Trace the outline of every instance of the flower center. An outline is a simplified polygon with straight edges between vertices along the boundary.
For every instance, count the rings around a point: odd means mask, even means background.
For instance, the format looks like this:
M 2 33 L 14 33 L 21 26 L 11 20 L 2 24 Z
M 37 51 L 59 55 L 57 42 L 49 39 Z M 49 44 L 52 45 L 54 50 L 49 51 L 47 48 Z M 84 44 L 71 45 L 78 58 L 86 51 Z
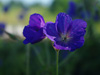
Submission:
M 64 42 L 66 42 L 71 38 L 67 35 L 69 34 L 65 35 L 61 35 L 61 40 Z

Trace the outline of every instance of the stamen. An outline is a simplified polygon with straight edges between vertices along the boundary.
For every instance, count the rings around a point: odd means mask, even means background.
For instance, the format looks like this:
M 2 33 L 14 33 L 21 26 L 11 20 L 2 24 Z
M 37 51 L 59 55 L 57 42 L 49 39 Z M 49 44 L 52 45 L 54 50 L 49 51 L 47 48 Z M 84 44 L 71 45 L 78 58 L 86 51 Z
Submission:
M 62 41 L 67 42 L 70 38 L 67 33 L 67 35 L 62 35 L 64 34 L 61 35 Z

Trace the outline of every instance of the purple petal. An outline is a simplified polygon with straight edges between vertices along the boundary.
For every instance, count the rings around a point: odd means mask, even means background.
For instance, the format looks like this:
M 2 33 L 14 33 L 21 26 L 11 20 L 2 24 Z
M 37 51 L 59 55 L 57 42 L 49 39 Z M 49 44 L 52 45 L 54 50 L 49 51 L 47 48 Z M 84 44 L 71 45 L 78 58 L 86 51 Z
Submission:
M 59 35 L 56 29 L 56 27 L 55 23 L 49 22 L 48 21 L 45 25 L 44 30 L 44 32 L 47 37 L 53 41 L 54 41 L 54 38 L 59 37 Z
M 23 31 L 23 35 L 27 38 L 28 37 L 33 37 L 33 36 L 36 32 L 34 29 L 33 31 L 29 25 L 27 26 L 25 26 Z
M 44 27 L 45 23 L 44 19 L 43 18 L 40 14 L 34 13 L 36 14 L 32 14 L 30 17 L 29 24 L 31 27 L 37 26 L 35 27 L 41 28 L 39 27 Z
M 27 44 L 31 42 L 27 39 L 26 39 L 22 42 L 25 44 Z
M 72 20 L 70 16 L 65 14 L 66 13 L 59 13 L 57 16 L 56 21 L 57 29 L 59 33 L 63 33 L 66 34 L 68 28 Z
M 34 38 L 33 38 L 31 43 L 33 44 L 39 42 L 45 38 L 45 36 L 43 32 L 43 28 L 42 28 L 37 32 L 36 33 L 34 36 Z
M 33 30 L 31 26 L 30 28 L 29 24 L 27 27 L 26 25 L 23 31 L 23 35 L 27 38 L 22 42 L 25 44 L 32 43 L 33 44 L 38 42 L 45 38 L 45 35 L 43 33 L 43 28 L 40 28 L 40 30 L 36 32 L 34 29 Z
M 73 20 L 71 24 L 71 27 L 69 31 L 69 37 L 74 38 L 72 39 L 77 38 L 77 39 L 80 38 L 82 36 L 84 36 L 86 32 L 85 28 L 87 27 L 87 23 L 85 21 L 78 19 L 74 20 Z
M 54 43 L 54 48 L 61 50 L 71 50 L 67 45 L 66 47 L 56 44 L 58 43 Z
M 75 40 L 75 39 L 69 42 L 68 44 L 71 49 L 71 51 L 75 51 L 74 50 L 79 48 L 83 46 L 84 44 L 84 37 L 80 37 L 80 39 L 79 40 Z

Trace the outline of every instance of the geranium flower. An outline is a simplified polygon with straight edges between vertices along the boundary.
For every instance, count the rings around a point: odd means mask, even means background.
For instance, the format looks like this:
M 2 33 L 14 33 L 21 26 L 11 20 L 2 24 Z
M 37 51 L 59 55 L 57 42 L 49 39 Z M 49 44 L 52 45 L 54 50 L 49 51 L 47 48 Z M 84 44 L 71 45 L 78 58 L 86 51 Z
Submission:
M 97 9 L 95 9 L 95 13 L 93 17 L 93 18 L 95 21 L 99 21 L 100 19 L 99 10 Z
M 54 48 L 62 50 L 68 50 L 72 51 L 83 46 L 84 42 L 84 36 L 86 31 L 85 28 L 87 27 L 87 23 L 84 21 L 80 19 L 78 19 L 72 20 L 70 16 L 64 13 L 59 13 L 56 18 L 56 22 L 55 23 L 51 22 L 47 22 L 44 28 L 44 32 L 47 37 L 52 41 L 54 42 Z
M 71 16 L 73 18 L 79 18 L 89 20 L 91 18 L 91 14 L 89 10 L 85 10 L 83 5 L 76 4 L 74 1 L 70 1 L 69 3 L 69 7 L 67 11 L 66 10 L 67 15 L 68 13 L 70 17 Z
M 77 6 L 75 2 L 71 1 L 69 3 L 69 10 L 68 8 L 67 12 L 72 18 L 75 18 L 77 15 Z
M 30 16 L 29 25 L 25 26 L 23 31 L 23 35 L 27 38 L 22 42 L 25 44 L 32 43 L 33 44 L 38 42 L 45 38 L 45 35 L 43 33 L 43 28 L 45 24 L 45 22 L 43 18 L 40 14 L 34 13 L 36 14 L 33 14 Z
M 3 10 L 5 13 L 9 11 L 10 7 L 11 7 L 9 3 L 7 6 L 6 4 L 3 8 Z
M 3 31 L 5 28 L 5 23 L 0 23 L 0 35 L 3 35 L 4 31 Z
M 20 20 L 23 20 L 26 14 L 28 9 L 24 7 L 23 8 L 18 17 Z

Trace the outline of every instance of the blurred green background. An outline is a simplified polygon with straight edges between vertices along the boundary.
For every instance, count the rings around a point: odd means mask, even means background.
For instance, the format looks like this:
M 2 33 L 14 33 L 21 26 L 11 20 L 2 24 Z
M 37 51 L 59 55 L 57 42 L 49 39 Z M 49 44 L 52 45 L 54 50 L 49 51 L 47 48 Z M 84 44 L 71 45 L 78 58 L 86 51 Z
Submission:
M 50 40 L 48 39 L 47 38 L 40 42 L 32 45 L 31 44 L 27 45 L 24 45 L 23 42 L 24 38 L 22 33 L 23 31 L 24 26 L 28 25 L 30 15 L 35 13 L 39 13 L 40 14 L 44 17 L 45 21 L 46 22 L 50 21 L 55 22 L 57 14 L 60 12 L 65 12 L 65 13 L 70 15 L 73 19 L 82 19 L 86 21 L 87 23 L 87 31 L 85 37 L 85 42 L 84 46 L 79 49 L 78 49 L 73 52 L 66 51 L 64 50 L 60 51 L 59 60 L 59 75 L 100 75 L 100 0 L 0 0 L 0 23 L 2 22 L 6 24 L 6 26 L 5 30 L 10 33 L 16 36 L 19 40 L 15 40 L 11 39 L 5 32 L 4 34 L 0 36 L 0 75 L 26 75 L 27 73 L 27 64 L 29 63 L 29 75 L 56 75 L 56 53 L 52 46 L 52 44 Z M 71 3 L 72 1 L 72 5 Z

